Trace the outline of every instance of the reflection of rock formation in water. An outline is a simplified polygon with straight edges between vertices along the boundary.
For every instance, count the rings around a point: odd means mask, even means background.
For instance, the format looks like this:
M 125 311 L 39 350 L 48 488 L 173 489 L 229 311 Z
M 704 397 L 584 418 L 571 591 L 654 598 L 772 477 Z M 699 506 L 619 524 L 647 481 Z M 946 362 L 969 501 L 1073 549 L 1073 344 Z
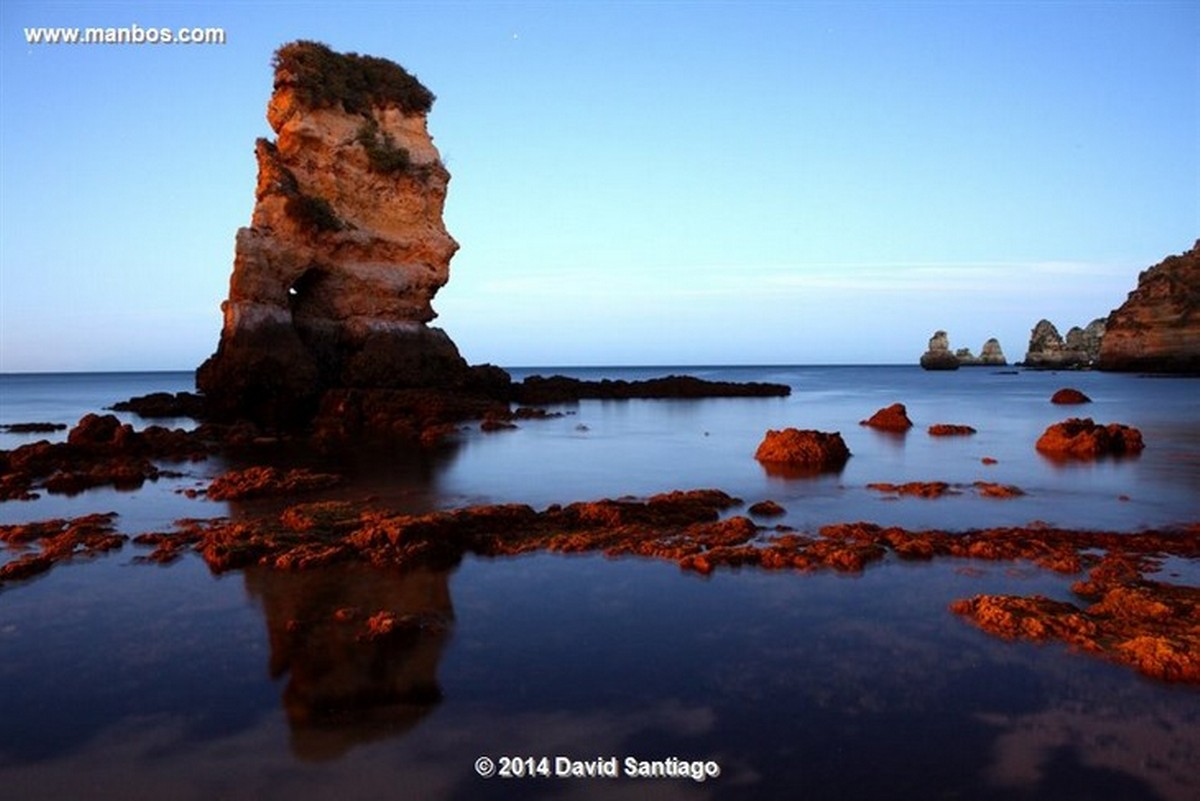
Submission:
M 335 757 L 361 742 L 404 733 L 419 723 L 442 700 L 436 673 L 453 615 L 446 573 L 421 569 L 399 572 L 356 566 L 304 572 L 252 569 L 245 571 L 248 592 L 262 601 L 270 642 L 270 671 L 273 676 L 289 676 L 282 699 L 293 734 L 293 750 L 303 759 L 317 760 Z

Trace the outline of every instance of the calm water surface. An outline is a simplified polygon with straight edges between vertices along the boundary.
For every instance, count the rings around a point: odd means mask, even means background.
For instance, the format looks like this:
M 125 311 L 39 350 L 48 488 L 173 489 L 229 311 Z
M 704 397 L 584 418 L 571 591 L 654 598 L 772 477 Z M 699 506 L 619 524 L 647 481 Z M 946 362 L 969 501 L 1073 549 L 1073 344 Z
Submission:
M 951 600 L 987 591 L 1068 597 L 1071 580 L 1024 564 L 883 562 L 855 577 L 723 570 L 705 579 L 650 560 L 542 555 L 490 560 L 470 557 L 451 572 L 335 569 L 300 575 L 254 570 L 214 578 L 195 556 L 165 568 L 131 564 L 141 549 L 131 547 L 0 591 L 0 794 L 16 798 L 639 798 L 748 798 L 1195 799 L 1200 792 L 1200 692 L 1141 679 L 1128 670 L 1053 647 L 1002 642 L 965 625 L 945 609 Z M 586 402 L 559 407 L 567 415 L 488 435 L 473 430 L 440 451 L 348 453 L 317 465 L 346 473 L 348 485 L 312 498 L 370 496 L 395 509 L 414 512 L 480 502 L 551 503 L 715 486 L 752 502 L 770 497 L 789 509 L 783 521 L 800 529 L 846 519 L 955 528 L 1033 521 L 1123 530 L 1200 520 L 1200 415 L 1196 413 L 1197 381 L 1085 373 L 1001 375 L 987 368 L 930 374 L 914 368 L 691 368 L 674 369 L 714 379 L 780 381 L 794 387 L 789 399 Z M 0 506 L 0 523 L 113 510 L 128 534 L 163 528 L 176 518 L 269 512 L 272 503 L 234 504 L 188 499 L 174 490 L 203 484 L 231 465 L 214 460 L 176 466 L 186 477 L 125 494 L 104 490 Z M 191 375 L 0 376 L 0 423 L 74 420 L 136 393 L 190 388 Z M 714 760 L 722 775 L 707 782 L 480 778 L 472 766 L 482 756 Z M 1076 414 L 1138 426 L 1148 443 L 1141 458 L 1064 467 L 1039 457 L 1031 445 L 1048 424 Z M 842 473 L 799 481 L 770 477 L 751 457 L 766 428 L 840 429 L 854 455 Z M 324 620 L 345 606 L 431 616 L 452 623 L 409 641 L 364 642 L 319 625 L 298 636 L 289 620 Z M 1015 500 L 983 500 L 969 490 L 948 498 L 889 500 L 864 486 L 873 481 L 943 480 L 966 485 L 980 479 L 1016 484 L 1028 494 Z M 856 422 L 898 400 L 918 426 L 904 438 L 877 434 Z M 357 695 L 392 699 L 364 713 L 329 715 L 328 698 Z M 1087 407 L 1054 407 L 1047 400 L 1061 386 L 1077 386 L 1096 401 Z M 973 438 L 931 438 L 923 430 L 933 422 L 966 423 L 980 430 Z M 650 377 L 671 369 L 562 370 L 581 377 Z M 1167 580 L 1197 584 L 1200 566 L 1174 559 Z M 6 448 L 39 438 L 1 434 Z M 270 457 L 290 464 L 298 455 L 281 451 Z

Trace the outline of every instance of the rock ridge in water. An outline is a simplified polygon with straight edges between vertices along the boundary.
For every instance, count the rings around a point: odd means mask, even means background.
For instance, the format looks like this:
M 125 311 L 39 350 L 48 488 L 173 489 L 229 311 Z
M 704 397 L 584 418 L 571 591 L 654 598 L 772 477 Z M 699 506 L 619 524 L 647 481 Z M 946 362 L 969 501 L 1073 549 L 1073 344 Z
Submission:
M 1121 306 L 1110 313 L 1106 322 L 1106 333 L 1099 349 L 1099 366 L 1101 370 L 1179 373 L 1200 373 L 1200 239 L 1192 249 L 1179 255 L 1170 256 L 1139 275 L 1138 284 Z
M 251 224 L 237 233 L 234 264 L 218 350 L 197 371 L 197 382 L 213 417 L 244 417 L 272 425 L 298 425 L 311 417 L 324 390 L 337 387 L 461 387 L 474 377 L 447 334 L 427 324 L 436 317 L 430 302 L 449 277 L 449 261 L 459 246 L 445 228 L 442 215 L 449 175 L 427 130 L 426 117 L 434 96 L 402 67 L 384 59 L 335 52 L 316 42 L 296 42 L 280 47 L 275 56 L 274 88 L 266 114 L 277 139 L 257 141 L 258 182 Z

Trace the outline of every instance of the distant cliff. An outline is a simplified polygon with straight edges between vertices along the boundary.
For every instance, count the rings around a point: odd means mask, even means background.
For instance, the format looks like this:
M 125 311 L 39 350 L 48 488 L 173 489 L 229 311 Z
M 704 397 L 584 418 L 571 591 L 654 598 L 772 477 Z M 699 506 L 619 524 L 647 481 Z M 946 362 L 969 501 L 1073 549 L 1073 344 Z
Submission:
M 312 413 L 323 390 L 334 387 L 396 388 L 458 385 L 469 380 L 470 371 L 447 334 L 426 324 L 435 317 L 430 301 L 449 277 L 449 263 L 458 246 L 443 224 L 442 213 L 449 176 L 426 128 L 426 117 L 435 96 L 400 66 L 381 58 L 337 53 L 316 42 L 296 42 L 279 48 L 274 61 L 274 87 L 266 116 L 278 139 L 257 141 L 258 182 L 251 226 L 238 231 L 233 270 L 218 349 L 197 372 L 197 381 L 215 416 L 242 416 L 274 424 L 295 423 Z
M 1200 239 L 1191 250 L 1168 258 L 1139 274 L 1138 284 L 1123 304 L 1108 316 L 1106 331 L 1099 355 L 1099 367 L 1105 370 L 1124 371 L 1200 373 Z

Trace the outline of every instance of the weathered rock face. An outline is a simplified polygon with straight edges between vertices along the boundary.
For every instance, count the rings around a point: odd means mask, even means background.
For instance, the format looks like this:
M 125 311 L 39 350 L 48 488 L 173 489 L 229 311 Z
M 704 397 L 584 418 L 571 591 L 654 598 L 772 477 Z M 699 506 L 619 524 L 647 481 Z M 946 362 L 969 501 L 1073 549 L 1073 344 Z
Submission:
M 999 342 L 996 338 L 989 338 L 983 345 L 979 359 L 980 365 L 993 366 L 1005 366 L 1007 362 Z
M 1099 360 L 1101 346 L 1106 330 L 1106 319 L 1098 318 L 1089 323 L 1085 328 L 1073 327 L 1068 331 L 1064 342 L 1066 349 L 1069 353 L 1079 354 L 1088 366 L 1094 366 Z
M 433 95 L 399 66 L 381 59 L 336 53 L 317 43 L 296 41 L 276 53 L 274 91 L 266 112 L 277 141 L 258 140 L 256 204 L 250 227 L 239 230 L 228 299 L 223 303 L 224 323 L 217 352 L 197 372 L 197 382 L 215 416 L 242 416 L 273 424 L 292 424 L 312 414 L 322 391 L 332 387 L 404 387 L 457 386 L 471 379 L 466 365 L 446 333 L 426 325 L 435 317 L 430 301 L 448 278 L 449 261 L 458 247 L 443 225 L 442 212 L 449 178 L 425 125 Z
M 959 348 L 955 354 L 960 366 L 1005 366 L 1007 362 L 997 339 L 990 338 L 984 343 L 979 356 L 975 356 L 968 348 Z
M 1139 274 L 1138 285 L 1121 306 L 1109 315 L 1099 357 L 1099 368 L 1105 370 L 1132 370 L 1152 372 L 1200 372 L 1200 239 L 1190 251 L 1169 258 Z
M 1094 366 L 1099 358 L 1100 345 L 1105 334 L 1105 321 L 1101 319 L 1093 320 L 1084 330 L 1074 326 L 1069 332 L 1065 341 L 1050 321 L 1041 319 L 1032 330 L 1028 349 L 1023 364 L 1027 367 L 1045 369 L 1076 369 Z
M 948 334 L 944 331 L 940 330 L 935 332 L 929 341 L 928 349 L 920 358 L 920 365 L 926 370 L 953 370 L 959 368 L 959 360 L 949 348 Z

